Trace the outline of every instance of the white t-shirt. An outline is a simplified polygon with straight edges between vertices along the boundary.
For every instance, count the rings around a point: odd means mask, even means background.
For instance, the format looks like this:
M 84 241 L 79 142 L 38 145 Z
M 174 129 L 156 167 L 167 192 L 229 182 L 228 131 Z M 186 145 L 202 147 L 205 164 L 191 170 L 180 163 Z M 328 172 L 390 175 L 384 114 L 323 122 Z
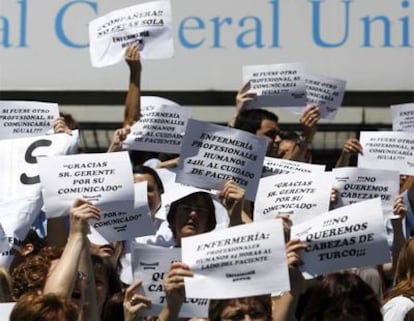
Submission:
M 402 296 L 398 296 L 390 300 L 383 306 L 381 310 L 383 315 L 383 321 L 404 321 L 405 316 L 407 312 L 414 308 L 414 301 L 407 297 Z

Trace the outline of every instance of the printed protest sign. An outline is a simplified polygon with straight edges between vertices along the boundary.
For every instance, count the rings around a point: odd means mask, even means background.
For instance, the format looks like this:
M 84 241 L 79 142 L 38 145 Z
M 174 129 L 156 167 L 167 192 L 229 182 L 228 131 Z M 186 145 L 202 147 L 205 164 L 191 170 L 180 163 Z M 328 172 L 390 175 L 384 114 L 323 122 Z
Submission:
M 339 207 L 365 200 L 376 198 L 380 198 L 385 217 L 390 218 L 393 214 L 394 199 L 399 194 L 399 172 L 395 171 L 368 169 L 349 167 L 345 167 L 341 168 L 336 168 L 332 170 L 335 177 L 335 181 L 334 185 L 338 192 L 338 201 L 335 207 Z
M 43 155 L 47 156 L 54 155 L 62 155 L 67 153 L 72 147 L 73 141 L 71 135 L 63 134 L 34 137 L 30 137 L 7 140 L 0 140 L 0 150 L 2 151 L 0 155 L 0 175 L 2 183 L 0 186 L 0 201 L 6 201 L 17 198 L 21 198 L 25 195 L 30 195 L 38 189 L 40 185 L 40 180 L 36 157 Z
M 145 311 L 146 315 L 158 316 L 160 312 L 165 304 L 165 294 L 162 283 L 164 276 L 168 273 L 170 266 L 173 262 L 181 261 L 181 248 L 169 248 L 149 246 L 135 243 L 133 248 L 132 257 L 132 265 L 134 273 L 134 279 L 138 279 L 143 281 L 143 287 L 144 293 L 152 302 L 151 310 L 149 312 Z M 193 317 L 206 318 L 208 314 L 209 301 L 206 299 L 189 298 L 188 295 L 179 313 L 179 317 L 184 318 L 189 318 Z
M 120 208 L 125 207 L 124 201 L 117 201 L 104 204 L 100 206 L 102 208 L 100 220 L 90 220 L 90 224 L 103 239 L 107 241 L 104 244 L 111 242 L 127 240 L 137 237 L 147 236 L 155 234 L 155 228 L 150 215 L 147 198 L 147 182 L 145 181 L 140 183 L 134 184 L 134 193 L 135 197 L 133 209 L 129 209 L 129 202 L 127 202 L 127 210 L 122 211 Z
M 49 103 L 30 101 L 0 101 L 0 139 L 8 139 L 43 135 L 53 128 L 53 121 L 59 117 L 58 105 L 55 103 Z
M 132 150 L 137 150 L 154 151 L 166 153 L 179 153 L 181 148 L 181 144 L 185 131 L 188 119 L 191 113 L 189 109 L 184 107 L 163 105 L 157 105 L 151 111 L 148 107 L 143 113 L 139 121 L 132 126 L 130 133 L 123 143 L 124 149 Z
M 358 154 L 358 167 L 363 168 L 394 170 L 398 169 L 401 175 L 414 175 L 414 133 L 402 132 L 380 131 L 382 132 L 363 132 L 360 133 L 360 143 L 363 149 L 363 153 Z
M 301 173 L 305 173 L 309 174 L 314 173 L 316 174 L 325 172 L 326 165 L 304 163 L 306 162 L 301 162 L 284 159 L 269 157 L 265 157 L 263 165 L 263 171 L 262 176 L 265 177 L 278 174 Z
M 34 221 L 39 214 L 43 203 L 41 198 L 40 187 L 38 184 L 37 192 L 29 196 L 0 203 L 0 220 L 2 229 L 6 238 L 7 243 L 3 242 L 0 257 L 0 266 L 4 266 L 7 270 L 14 258 L 16 253 Z
M 278 106 L 306 106 L 306 95 L 304 71 L 304 65 L 300 63 L 289 63 L 291 64 L 257 65 L 243 66 L 243 83 L 250 82 L 250 91 L 258 94 L 255 100 L 249 103 L 248 107 L 251 108 Z
M 254 208 L 254 220 L 257 221 L 272 219 L 281 214 L 288 215 L 295 225 L 296 224 L 314 217 L 314 216 L 328 211 L 331 191 L 334 182 L 334 178 L 331 172 L 325 172 L 314 174 L 304 174 L 300 173 L 276 175 L 263 178 L 260 181 Z
M 182 240 L 182 259 L 194 273 L 194 277 L 185 279 L 185 289 L 188 297 L 193 297 L 215 299 L 223 299 L 259 295 L 290 290 L 286 253 L 283 230 L 281 220 L 275 219 L 270 221 L 247 224 L 184 238 Z
M 317 75 L 311 75 L 307 74 L 305 77 L 306 90 L 307 104 L 317 104 L 319 107 L 320 117 L 324 119 L 328 119 L 333 120 L 335 117 L 340 106 L 341 106 L 344 94 L 345 93 L 346 81 L 344 80 Z
M 308 247 L 300 253 L 301 258 L 304 263 L 300 268 L 306 278 L 311 278 L 319 275 L 353 267 L 371 266 L 384 263 L 390 261 L 389 249 L 386 240 L 380 199 L 378 198 L 352 204 L 326 213 L 318 216 L 301 224 L 292 226 L 291 233 L 292 238 L 298 238 L 308 243 Z
M 414 103 L 409 103 L 405 104 L 391 105 L 392 119 L 392 131 L 414 132 Z
M 86 154 L 46 157 L 38 158 L 38 163 L 47 217 L 55 217 L 67 214 L 70 207 L 76 198 L 82 199 L 90 201 L 99 207 L 105 212 L 104 204 L 117 203 L 117 212 L 124 213 L 129 213 L 133 207 L 134 203 L 134 192 L 131 163 L 127 152 L 120 152 L 116 153 L 108 153 Z
M 233 180 L 246 190 L 246 199 L 250 200 L 254 200 L 258 184 L 261 174 L 261 170 L 268 143 L 267 139 L 239 130 L 190 119 L 187 126 L 186 134 L 183 141 L 176 181 L 183 184 L 187 184 L 203 188 L 208 188 L 220 190 L 226 181 Z
M 89 22 L 90 57 L 93 67 L 102 67 L 118 63 L 123 59 L 126 48 L 132 44 L 138 44 L 141 59 L 154 59 L 171 58 L 174 52 L 173 45 L 171 9 L 169 1 L 164 0 L 144 3 L 110 12 L 106 15 Z

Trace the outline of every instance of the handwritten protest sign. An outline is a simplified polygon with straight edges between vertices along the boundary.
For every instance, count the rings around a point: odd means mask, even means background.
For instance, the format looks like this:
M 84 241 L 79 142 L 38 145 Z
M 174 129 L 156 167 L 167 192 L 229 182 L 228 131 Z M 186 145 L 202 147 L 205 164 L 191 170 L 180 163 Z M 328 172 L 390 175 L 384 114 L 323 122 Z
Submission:
M 40 180 L 36 157 L 43 155 L 62 155 L 67 153 L 72 146 L 72 137 L 66 134 L 57 134 L 53 135 L 34 137 L 30 137 L 7 140 L 0 140 L 0 150 L 2 151 L 0 155 L 0 175 L 2 183 L 0 186 L 0 201 L 6 201 L 17 198 L 21 198 L 25 195 L 30 195 L 38 189 L 40 185 Z
M 326 166 L 324 165 L 307 163 L 295 161 L 284 159 L 269 157 L 265 157 L 263 165 L 263 171 L 262 176 L 265 177 L 278 174 L 301 173 L 309 173 L 307 174 L 316 173 L 324 173 Z
M 313 103 L 319 106 L 320 117 L 326 119 L 334 119 L 340 106 L 341 106 L 344 94 L 345 93 L 346 81 L 344 80 L 317 75 L 311 75 L 307 74 L 305 77 L 306 91 L 307 103 L 309 104 Z
M 55 103 L 49 103 L 30 101 L 0 101 L 0 139 L 6 139 L 44 135 L 49 130 L 53 128 L 53 121 L 59 117 L 58 105 Z
M 90 56 L 93 67 L 102 67 L 118 63 L 123 59 L 124 53 L 127 47 L 132 44 L 138 44 L 141 59 L 154 59 L 171 58 L 174 52 L 173 45 L 171 9 L 169 1 L 163 0 L 144 3 L 111 12 L 106 15 L 89 22 Z
M 88 200 L 100 207 L 104 213 L 106 209 L 101 205 L 113 203 L 117 204 L 117 212 L 122 216 L 130 212 L 134 204 L 134 190 L 131 165 L 127 151 L 116 153 L 81 154 L 75 155 L 46 157 L 38 158 L 38 163 L 47 217 L 55 217 L 67 214 L 70 207 L 76 198 Z
M 0 266 L 4 266 L 7 270 L 14 258 L 16 253 L 26 236 L 31 226 L 40 212 L 43 203 L 42 202 L 40 191 L 40 186 L 38 186 L 38 191 L 29 196 L 0 203 L 0 220 L 2 229 L 7 242 L 2 242 L 2 247 L 0 257 Z
M 278 106 L 306 106 L 306 95 L 304 71 L 304 65 L 300 63 L 293 63 L 289 64 L 259 65 L 243 66 L 243 83 L 250 82 L 250 91 L 254 92 L 258 95 L 253 102 L 249 103 L 248 108 L 252 108 Z
M 333 186 L 334 178 L 331 172 L 325 172 L 314 174 L 304 174 L 300 173 L 276 175 L 268 177 L 262 178 L 259 184 L 254 210 L 254 220 L 256 221 L 272 219 L 280 214 L 289 215 L 294 224 L 307 220 L 321 213 L 328 211 L 332 186 Z
M 414 133 L 382 131 L 380 132 L 363 132 L 360 133 L 360 143 L 363 149 L 363 153 L 358 155 L 358 167 L 363 168 L 394 170 L 398 169 L 401 175 L 414 175 Z
M 220 299 L 260 295 L 289 290 L 290 288 L 282 221 L 277 219 L 269 221 L 247 224 L 184 238 L 182 240 L 182 259 L 194 273 L 194 278 L 185 278 L 185 289 L 188 297 L 193 297 L 215 299 Z
M 268 141 L 264 138 L 239 130 L 190 119 L 187 126 L 186 134 L 183 141 L 176 181 L 185 184 L 193 185 L 198 187 L 215 189 L 220 190 L 226 181 L 233 180 L 246 190 L 246 199 L 251 200 L 255 198 L 257 186 L 261 175 L 261 166 L 263 162 L 267 147 Z
M 165 294 L 162 283 L 164 276 L 168 273 L 170 266 L 173 262 L 181 261 L 181 248 L 170 248 L 156 247 L 139 244 L 134 244 L 132 255 L 132 265 L 134 273 L 134 279 L 138 279 L 143 281 L 143 285 L 144 293 L 152 302 L 151 310 L 145 314 L 153 316 L 158 316 L 165 303 Z M 208 314 L 209 301 L 206 299 L 186 298 L 182 307 L 180 310 L 179 317 L 186 318 L 196 317 L 205 318 Z
M 380 198 L 385 217 L 391 217 L 393 213 L 394 198 L 399 194 L 399 172 L 397 171 L 380 170 L 360 168 L 350 167 L 344 167 L 342 168 L 336 168 L 332 170 L 335 177 L 335 187 L 338 191 L 339 196 L 338 201 L 335 207 L 340 207 L 364 200 L 376 198 Z
M 300 268 L 306 278 L 311 278 L 323 274 L 353 267 L 360 267 L 381 264 L 390 261 L 390 256 L 385 234 L 383 222 L 383 217 L 380 198 L 360 202 L 334 210 L 297 225 L 293 225 L 291 231 L 292 238 L 299 238 L 308 243 L 308 247 L 300 253 L 301 258 L 304 263 Z
M 414 132 L 414 103 L 409 103 L 405 104 L 391 105 L 392 119 L 392 131 Z
M 190 116 L 190 110 L 184 107 L 161 105 L 156 107 L 152 110 L 146 109 L 143 113 L 139 121 L 132 126 L 131 132 L 126 139 L 123 144 L 124 149 L 132 150 L 138 150 L 155 151 L 167 153 L 180 153 L 181 144 L 185 131 L 188 119 Z

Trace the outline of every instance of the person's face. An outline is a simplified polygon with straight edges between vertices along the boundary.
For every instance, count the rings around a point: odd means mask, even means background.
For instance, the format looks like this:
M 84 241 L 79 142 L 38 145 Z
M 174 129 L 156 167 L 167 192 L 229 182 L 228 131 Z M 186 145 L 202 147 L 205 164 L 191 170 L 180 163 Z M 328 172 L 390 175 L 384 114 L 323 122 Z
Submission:
M 267 321 L 267 316 L 266 311 L 263 305 L 257 300 L 253 300 L 249 302 L 250 303 L 237 301 L 229 305 L 224 308 L 220 316 L 222 321 Z
M 287 153 L 291 151 L 295 148 L 296 144 L 294 141 L 285 139 L 279 139 L 278 146 L 278 151 L 277 153 L 278 157 L 283 158 L 283 156 Z
M 103 258 L 108 258 L 113 266 L 116 267 L 116 265 L 121 254 L 123 249 L 123 243 L 119 241 L 101 245 L 93 244 L 95 243 L 90 242 L 90 252 Z
M 209 216 L 214 214 L 210 213 L 208 208 L 205 202 L 205 197 L 198 195 L 191 195 L 183 200 L 177 207 L 174 218 L 174 227 L 176 234 L 176 240 L 178 244 L 181 244 L 181 238 L 184 237 L 201 234 L 207 232 L 207 227 Z
M 278 142 L 280 141 L 280 137 L 278 136 L 279 132 L 279 127 L 277 122 L 267 119 L 263 119 L 265 120 L 262 120 L 260 128 L 256 131 L 256 135 L 268 139 L 269 143 L 268 145 L 267 156 L 274 156 L 277 154 L 278 146 Z
M 134 183 L 138 183 L 140 182 L 147 181 L 147 195 L 148 203 L 152 217 L 154 217 L 161 204 L 161 194 L 158 185 L 157 185 L 153 176 L 149 174 L 135 174 L 133 175 L 134 181 Z

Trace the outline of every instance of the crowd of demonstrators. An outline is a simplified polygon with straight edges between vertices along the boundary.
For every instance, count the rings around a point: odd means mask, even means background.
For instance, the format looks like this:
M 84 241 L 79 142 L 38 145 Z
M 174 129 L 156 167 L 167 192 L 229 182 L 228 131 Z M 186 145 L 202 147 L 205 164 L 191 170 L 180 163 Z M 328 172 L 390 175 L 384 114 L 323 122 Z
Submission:
M 141 280 L 120 281 L 124 267 L 122 261 L 135 242 L 166 247 L 181 247 L 183 238 L 203 234 L 217 229 L 252 223 L 254 203 L 245 200 L 245 189 L 230 179 L 223 185 L 216 199 L 209 193 L 196 191 L 177 199 L 170 204 L 164 222 L 155 218 L 162 207 L 162 195 L 165 191 L 164 183 L 155 169 L 177 167 L 179 155 L 162 155 L 158 153 L 142 151 L 129 151 L 133 169 L 133 183 L 147 182 L 147 197 L 150 214 L 156 228 L 156 234 L 127 241 L 97 245 L 88 238 L 91 231 L 88 220 L 101 218 L 100 209 L 87 200 L 75 199 L 68 216 L 47 220 L 47 237 L 43 238 L 32 228 L 22 243 L 9 270 L 1 268 L 0 302 L 16 302 L 9 320 L 37 320 L 132 321 L 141 319 L 167 321 L 177 321 L 185 298 L 184 279 L 194 275 L 189 266 L 183 262 L 173 262 L 163 281 L 166 303 L 158 316 L 145 314 L 153 303 L 138 290 L 144 285 Z M 413 178 L 401 176 L 401 193 L 395 201 L 391 223 L 393 233 L 392 264 L 354 269 L 328 274 L 313 280 L 305 280 L 299 268 L 303 262 L 299 254 L 308 244 L 290 237 L 291 220 L 282 214 L 276 218 L 283 221 L 286 255 L 290 279 L 290 291 L 284 293 L 210 301 L 208 315 L 211 321 L 263 320 L 284 321 L 292 320 L 305 321 L 344 321 L 409 320 L 414 311 L 414 244 L 410 238 L 414 224 L 413 208 L 414 204 Z M 313 161 L 309 147 L 315 135 L 320 117 L 318 106 L 314 104 L 308 105 L 299 119 L 302 129 L 301 133 L 283 131 L 279 126 L 279 116 L 267 110 L 246 108 L 256 97 L 247 82 L 236 95 L 236 113 L 229 126 L 266 138 L 268 142 L 267 156 L 309 163 Z M 137 44 L 126 49 L 125 60 L 129 69 L 129 83 L 125 103 L 123 127 L 115 131 L 108 152 L 123 151 L 123 142 L 141 116 L 141 78 L 142 68 Z M 358 138 L 349 138 L 345 143 L 335 167 L 350 166 L 353 155 L 364 152 Z M 71 134 L 78 124 L 68 115 L 62 115 L 54 123 L 54 132 Z M 332 208 L 337 200 L 337 192 L 333 188 L 331 196 Z

